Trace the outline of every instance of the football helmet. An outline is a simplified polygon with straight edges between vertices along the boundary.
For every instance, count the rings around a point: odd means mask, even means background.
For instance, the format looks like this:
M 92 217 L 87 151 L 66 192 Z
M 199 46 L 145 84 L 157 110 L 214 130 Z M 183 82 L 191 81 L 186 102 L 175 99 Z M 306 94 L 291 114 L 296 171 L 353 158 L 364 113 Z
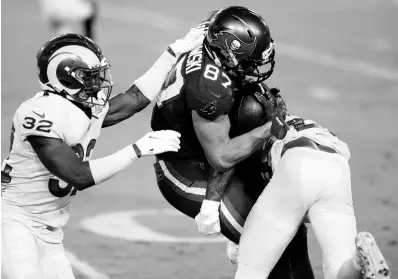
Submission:
M 275 61 L 274 62 L 275 51 L 273 41 L 268 26 L 261 16 L 252 11 L 247 8 L 238 6 L 230 6 L 219 11 L 213 15 L 209 23 L 209 28 L 204 44 L 217 65 L 225 68 L 234 77 L 240 81 L 246 81 L 258 83 L 265 80 L 270 77 L 274 69 Z
M 36 56 L 38 73 L 40 84 L 43 91 L 55 93 L 67 98 L 68 100 L 80 103 L 87 107 L 91 107 L 97 105 L 104 106 L 108 101 L 111 94 L 113 83 L 110 70 L 111 66 L 103 55 L 102 51 L 97 44 L 90 39 L 82 35 L 74 34 L 65 34 L 56 37 L 48 41 L 41 47 Z

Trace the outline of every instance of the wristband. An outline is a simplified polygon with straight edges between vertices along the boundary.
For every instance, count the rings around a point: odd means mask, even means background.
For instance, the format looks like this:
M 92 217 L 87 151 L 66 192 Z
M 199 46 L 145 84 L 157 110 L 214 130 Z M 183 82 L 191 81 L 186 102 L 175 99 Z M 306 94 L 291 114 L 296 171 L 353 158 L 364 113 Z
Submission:
M 138 157 L 132 145 L 130 145 L 120 150 L 115 153 L 108 156 L 93 160 L 90 160 L 89 163 L 90 168 L 95 184 L 98 184 L 107 180 L 126 168 L 131 165 L 133 161 L 135 161 Z

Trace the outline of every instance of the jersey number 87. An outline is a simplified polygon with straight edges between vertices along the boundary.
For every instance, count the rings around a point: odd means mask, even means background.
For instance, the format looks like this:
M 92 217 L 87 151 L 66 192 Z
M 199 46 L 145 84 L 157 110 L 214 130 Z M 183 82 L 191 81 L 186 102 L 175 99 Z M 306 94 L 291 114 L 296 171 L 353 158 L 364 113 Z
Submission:
M 216 66 L 209 64 L 207 64 L 203 76 L 208 79 L 215 81 L 219 78 L 220 74 L 220 70 Z M 224 78 L 225 82 L 223 82 L 220 84 L 226 88 L 231 85 L 231 81 L 227 74 L 224 72 L 222 72 L 221 76 Z

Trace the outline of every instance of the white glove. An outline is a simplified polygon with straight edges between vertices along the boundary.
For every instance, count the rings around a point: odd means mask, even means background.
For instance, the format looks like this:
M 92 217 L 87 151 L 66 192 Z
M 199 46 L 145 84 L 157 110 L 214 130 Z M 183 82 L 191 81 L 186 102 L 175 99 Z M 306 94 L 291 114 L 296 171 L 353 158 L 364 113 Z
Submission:
M 195 218 L 195 222 L 200 233 L 206 235 L 218 234 L 221 230 L 220 225 L 219 214 L 219 210 L 220 202 L 213 201 L 209 200 L 204 200 L 202 203 L 201 208 L 199 213 Z
M 202 44 L 204 39 L 207 32 L 207 27 L 205 28 L 200 25 L 198 27 L 190 29 L 190 30 L 187 35 L 186 35 L 182 38 L 177 40 L 173 43 L 169 45 L 169 49 L 171 49 L 174 54 L 175 57 L 179 57 L 180 55 L 190 51 Z
M 228 241 L 227 243 L 226 252 L 228 257 L 232 264 L 237 265 L 237 261 L 239 248 L 239 245 L 231 241 Z
M 170 130 L 162 130 L 160 131 L 156 131 L 147 133 L 146 135 L 137 141 L 133 145 L 138 157 L 154 155 L 166 152 L 177 152 L 180 148 L 180 133 Z

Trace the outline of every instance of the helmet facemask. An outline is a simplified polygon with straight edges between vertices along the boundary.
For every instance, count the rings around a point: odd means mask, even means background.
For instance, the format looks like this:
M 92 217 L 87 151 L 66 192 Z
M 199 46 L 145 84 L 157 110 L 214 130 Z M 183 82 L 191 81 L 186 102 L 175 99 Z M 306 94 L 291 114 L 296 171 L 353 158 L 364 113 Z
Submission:
M 272 74 L 274 70 L 275 62 L 274 58 L 275 56 L 275 51 L 273 42 L 272 40 L 267 49 L 262 53 L 262 59 L 258 60 L 250 59 L 251 58 L 245 59 L 234 68 L 230 68 L 230 73 L 238 79 L 239 81 L 247 83 L 260 83 L 269 78 Z
M 77 102 L 82 104 L 86 107 L 101 106 L 105 106 L 109 99 L 110 98 L 113 85 L 109 61 L 108 63 L 104 57 L 98 64 L 92 64 L 91 67 L 79 57 L 70 53 L 62 53 L 53 57 L 50 61 L 48 69 L 49 81 L 42 86 L 45 90 L 54 91 L 62 95 L 71 101 Z
M 222 67 L 227 70 L 230 76 L 238 82 L 249 83 L 259 83 L 269 78 L 273 73 L 275 62 L 274 58 L 275 54 L 274 44 L 272 38 L 266 50 L 262 54 L 261 59 L 254 59 L 249 56 L 247 58 L 243 57 L 238 57 L 233 51 L 227 43 L 226 43 L 221 46 L 218 44 L 214 44 L 209 34 L 206 42 L 205 40 L 205 47 L 211 55 L 217 66 Z
M 106 105 L 110 97 L 113 84 L 109 63 L 103 55 L 102 51 L 97 44 L 90 39 L 82 35 L 76 34 L 65 34 L 53 38 L 45 43 L 39 50 L 36 56 L 39 80 L 42 90 L 46 92 L 52 92 L 64 97 L 70 101 L 81 104 L 85 107 L 99 106 L 99 108 Z
M 110 64 L 103 59 L 100 65 L 96 65 L 90 69 L 88 68 L 77 68 L 69 70 L 71 76 L 73 76 L 82 86 L 80 91 L 74 94 L 69 94 L 68 92 L 69 97 L 73 99 L 73 101 L 79 102 L 88 107 L 95 106 L 104 106 L 108 101 L 111 95 L 113 84 L 110 68 L 111 68 Z
M 218 11 L 212 18 L 209 23 L 209 29 L 205 41 L 205 45 L 217 65 L 224 68 L 229 73 L 230 77 L 238 82 L 260 83 L 270 77 L 273 72 L 275 63 L 274 59 L 275 53 L 273 41 L 268 26 L 261 16 L 250 10 L 244 7 L 238 6 L 231 6 Z

